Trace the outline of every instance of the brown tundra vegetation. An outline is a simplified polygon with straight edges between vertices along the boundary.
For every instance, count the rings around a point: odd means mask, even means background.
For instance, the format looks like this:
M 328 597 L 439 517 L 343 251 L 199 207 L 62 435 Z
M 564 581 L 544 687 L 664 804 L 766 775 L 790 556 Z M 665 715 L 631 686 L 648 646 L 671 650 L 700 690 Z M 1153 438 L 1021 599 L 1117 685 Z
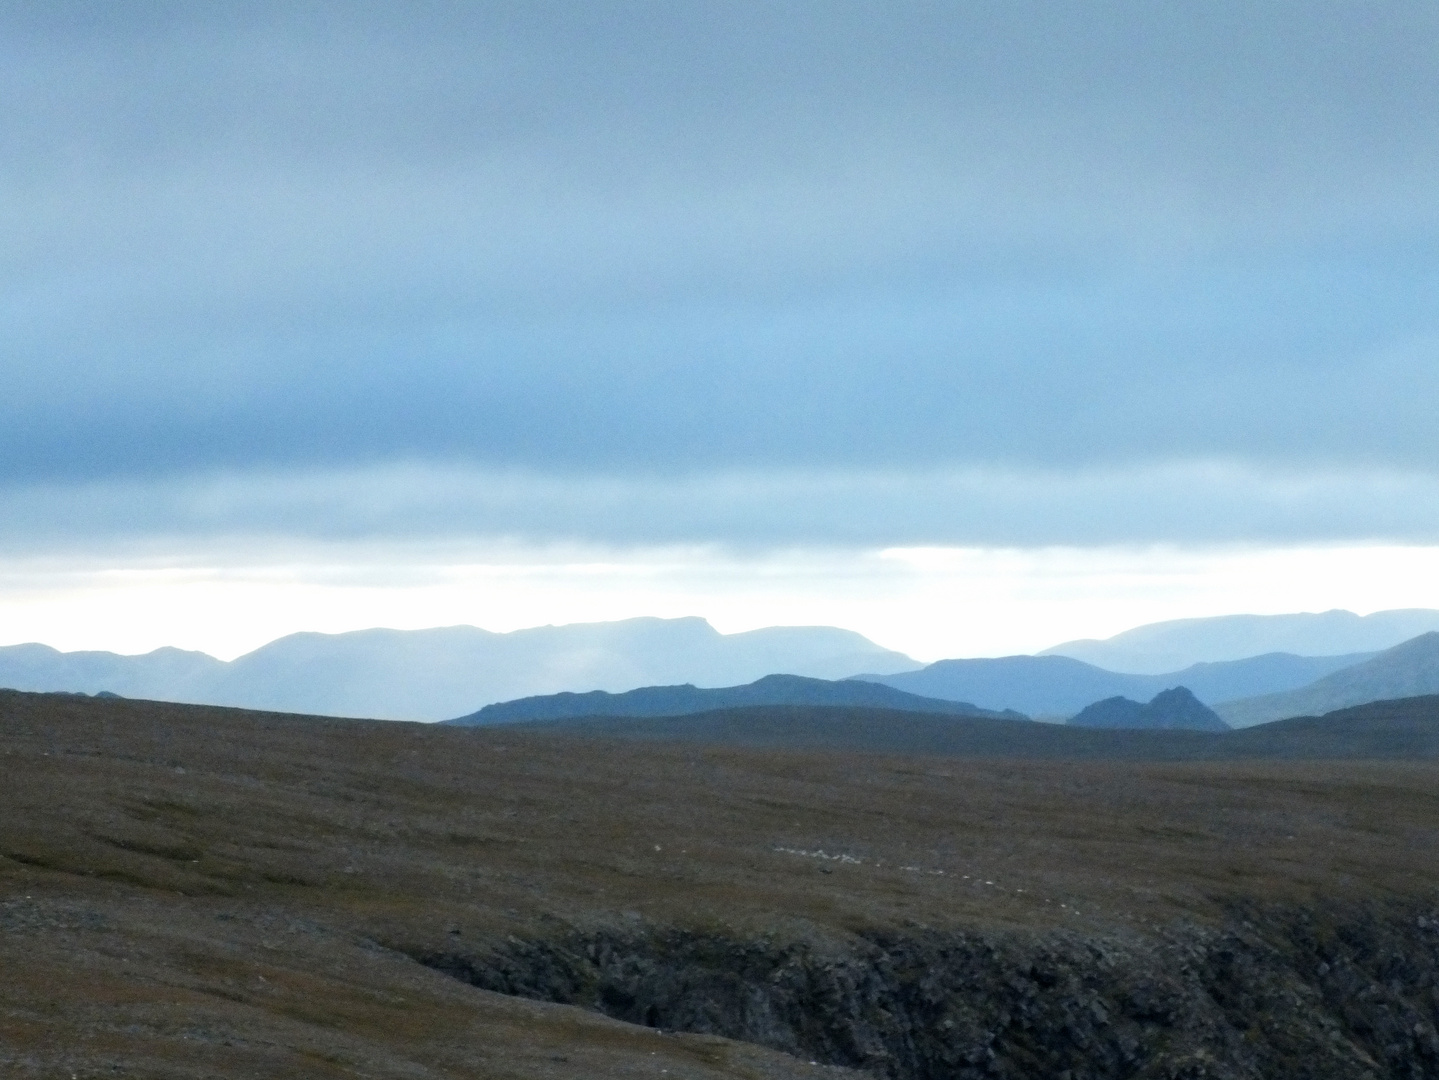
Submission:
M 1154 742 L 1148 761 L 1063 734 L 1065 755 L 986 743 L 982 753 L 894 753 L 715 741 L 321 719 L 204 707 L 0 691 L 0 1077 L 779 1078 L 865 1074 L 907 1080 L 955 1078 L 1439 1078 L 1439 760 L 1439 699 L 1416 699 L 1300 725 L 1284 750 L 1225 755 Z M 1336 725 L 1403 729 L 1397 750 L 1357 756 Z M 802 718 L 838 730 L 899 722 L 893 714 L 835 711 Z M 773 733 L 789 720 L 761 710 L 746 721 Z

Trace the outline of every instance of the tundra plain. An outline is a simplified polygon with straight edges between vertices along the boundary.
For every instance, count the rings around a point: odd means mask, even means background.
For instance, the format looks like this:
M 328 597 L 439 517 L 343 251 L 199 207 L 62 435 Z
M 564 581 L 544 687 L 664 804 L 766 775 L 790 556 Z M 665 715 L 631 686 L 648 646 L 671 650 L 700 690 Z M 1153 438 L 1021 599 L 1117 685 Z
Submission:
M 943 757 L 745 747 L 304 717 L 136 701 L 0 692 L 0 966 L 0 1074 L 21 1077 L 792 1077 L 849 1067 L 885 1076 L 1271 1076 L 1435 1076 L 1435 960 L 1439 955 L 1439 762 L 1432 760 L 1142 761 Z M 1415 723 L 1439 724 L 1432 702 Z

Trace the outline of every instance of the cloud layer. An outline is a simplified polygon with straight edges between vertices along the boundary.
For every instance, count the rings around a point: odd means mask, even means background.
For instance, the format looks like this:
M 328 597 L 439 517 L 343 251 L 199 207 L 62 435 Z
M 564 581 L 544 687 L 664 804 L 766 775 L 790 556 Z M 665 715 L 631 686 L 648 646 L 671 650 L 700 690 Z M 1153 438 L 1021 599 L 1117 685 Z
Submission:
M 588 476 L 407 465 L 350 470 L 294 470 L 11 488 L 0 528 L 0 551 L 17 555 L 141 551 L 167 541 L 177 546 L 296 541 L 327 543 L 455 543 L 473 539 L 532 548 L 557 543 L 604 547 L 717 544 L 737 552 L 775 547 L 1005 546 L 1280 543 L 1310 541 L 1439 543 L 1439 479 L 1429 473 L 1260 471 L 1232 464 L 1209 463 L 1127 469 L 763 472 Z
M 292 530 L 296 535 L 471 530 L 493 535 L 636 542 L 1025 543 L 1290 538 L 1434 538 L 1439 351 L 1439 13 L 1431 3 L 972 5 L 829 3 L 446 4 L 4 5 L 0 17 L 0 463 L 9 537 L 42 535 L 59 521 L 94 534 Z

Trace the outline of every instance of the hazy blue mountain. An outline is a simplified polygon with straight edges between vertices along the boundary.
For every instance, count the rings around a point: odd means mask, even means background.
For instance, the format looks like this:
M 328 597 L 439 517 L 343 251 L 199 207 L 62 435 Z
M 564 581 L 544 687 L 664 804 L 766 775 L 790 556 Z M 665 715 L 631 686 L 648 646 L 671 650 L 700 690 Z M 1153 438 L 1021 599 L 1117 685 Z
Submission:
M 1114 671 L 1154 674 L 1174 671 L 1196 663 L 1227 661 L 1280 651 L 1310 657 L 1384 650 L 1428 631 L 1439 631 L 1439 611 L 1426 609 L 1399 609 L 1360 616 L 1344 610 L 1267 616 L 1235 615 L 1161 622 L 1137 627 L 1107 639 L 1070 641 L 1045 650 L 1039 655 L 1059 655 L 1078 659 Z
M 468 626 L 409 631 L 379 629 L 332 635 L 304 633 L 287 636 L 227 663 L 203 654 L 164 649 L 138 657 L 106 653 L 61 653 L 38 644 L 0 648 L 0 685 L 16 689 L 94 692 L 105 689 L 130 697 L 338 715 L 424 720 L 451 718 L 489 702 L 576 689 L 622 691 L 638 686 L 685 683 L 730 687 L 779 671 L 824 679 L 839 678 L 858 670 L 903 671 L 920 666 L 908 656 L 881 648 L 855 632 L 829 627 L 778 627 L 722 635 L 701 618 L 641 618 L 616 622 L 542 627 L 499 634 Z
M 1089 705 L 1067 721 L 1070 726 L 1094 728 L 1213 731 L 1226 731 L 1230 728 L 1216 713 L 1201 702 L 1186 687 L 1178 686 L 1161 692 L 1146 704 L 1120 696 L 1108 698 Z
M 985 708 L 1011 708 L 1030 715 L 1069 715 L 1094 700 L 1110 696 L 1143 693 L 1138 677 L 1115 673 L 1066 657 L 1039 657 L 1023 655 L 997 658 L 940 660 L 916 671 L 885 675 L 867 675 L 859 677 L 911 693 L 934 698 L 968 701 Z
M 563 719 L 593 716 L 630 717 L 674 716 L 739 707 L 788 705 L 861 707 L 997 719 L 1028 720 L 1023 714 L 987 711 L 967 703 L 921 697 L 875 683 L 854 680 L 830 681 L 775 673 L 748 684 L 722 688 L 703 689 L 690 685 L 644 687 L 618 694 L 601 691 L 535 696 L 487 706 L 447 723 L 468 726 Z
M 1341 669 L 1299 689 L 1215 704 L 1215 711 L 1233 727 L 1243 727 L 1301 715 L 1316 715 L 1377 701 L 1439 693 L 1439 632 L 1429 632 L 1414 638 L 1360 663 Z
M 31 643 L 0 648 L 0 686 L 25 691 L 66 691 L 93 694 L 106 690 L 127 697 L 155 697 L 154 690 L 162 688 L 167 691 L 166 700 L 195 701 L 194 694 L 203 694 L 226 669 L 225 663 L 202 652 L 163 648 L 145 654 L 129 656 L 103 651 L 62 652 L 45 645 Z
M 866 675 L 861 678 L 927 697 L 966 701 L 988 709 L 1014 709 L 1032 716 L 1068 716 L 1102 698 L 1121 696 L 1146 700 L 1162 690 L 1178 685 L 1188 686 L 1201 701 L 1213 702 L 1296 688 L 1368 657 L 1372 654 L 1325 657 L 1302 657 L 1278 652 L 1234 661 L 1198 664 L 1182 670 L 1156 675 L 1138 675 L 1113 672 L 1067 657 L 1057 655 L 941 660 L 920 670 L 887 675 Z

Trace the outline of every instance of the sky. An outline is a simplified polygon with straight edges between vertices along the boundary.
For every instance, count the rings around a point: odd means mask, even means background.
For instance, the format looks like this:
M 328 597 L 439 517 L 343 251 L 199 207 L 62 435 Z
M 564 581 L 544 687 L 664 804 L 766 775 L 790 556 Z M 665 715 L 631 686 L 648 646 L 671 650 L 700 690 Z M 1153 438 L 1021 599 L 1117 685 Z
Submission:
M 1229 612 L 1439 606 L 1439 8 L 1428 2 L 810 2 L 128 3 L 0 2 L 0 639 L 133 652 L 171 643 L 231 656 L 291 630 L 472 623 L 493 629 L 645 614 L 702 614 L 726 631 L 784 622 L 844 625 L 924 659 L 1028 650 L 1158 619 Z

